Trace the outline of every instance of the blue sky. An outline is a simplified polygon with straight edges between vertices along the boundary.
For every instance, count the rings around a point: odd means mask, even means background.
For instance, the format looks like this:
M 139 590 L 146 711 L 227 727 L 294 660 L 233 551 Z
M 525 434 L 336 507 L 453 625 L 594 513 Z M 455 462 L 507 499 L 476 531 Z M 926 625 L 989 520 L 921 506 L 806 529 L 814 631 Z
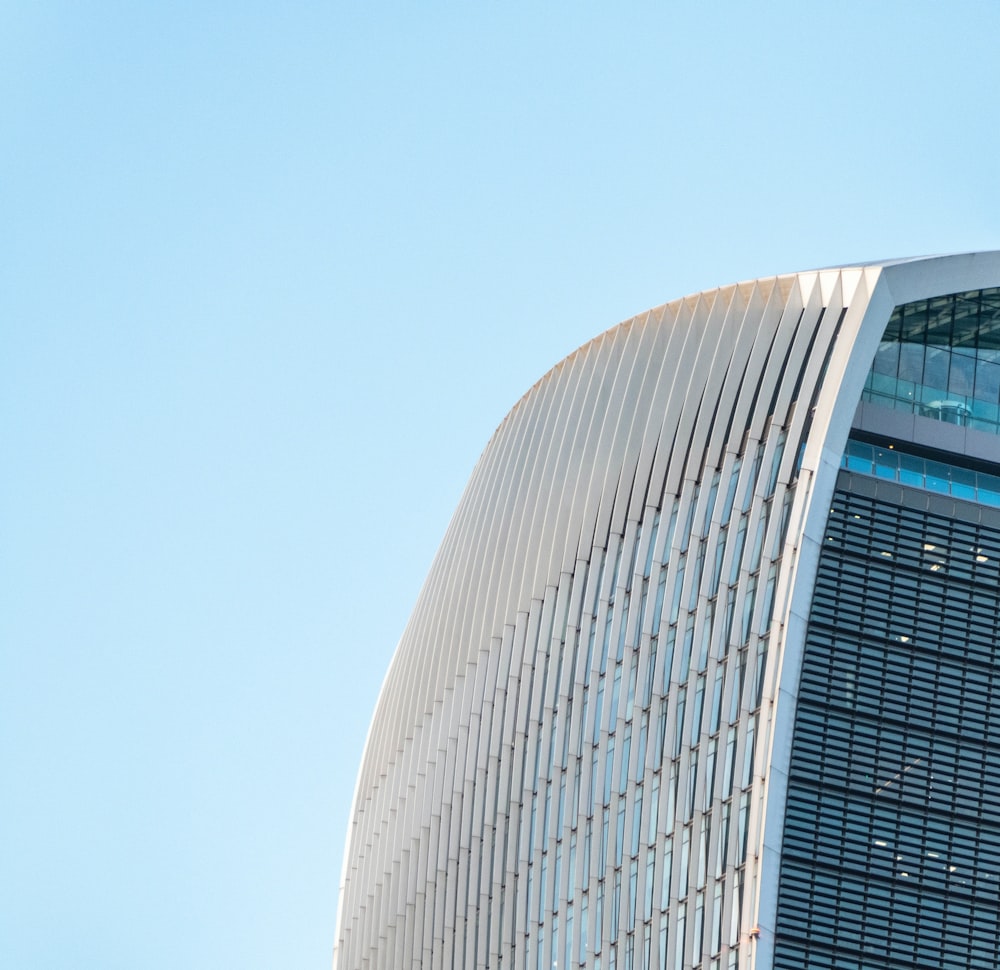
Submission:
M 507 410 L 553 363 L 620 319 L 688 292 L 761 275 L 867 259 L 1000 247 L 998 3 L 988 1 L 634 5 L 483 3 L 4 4 L 0 10 L 0 761 L 0 964 L 21 968 L 328 967 L 353 782 L 382 676 L 473 463 Z

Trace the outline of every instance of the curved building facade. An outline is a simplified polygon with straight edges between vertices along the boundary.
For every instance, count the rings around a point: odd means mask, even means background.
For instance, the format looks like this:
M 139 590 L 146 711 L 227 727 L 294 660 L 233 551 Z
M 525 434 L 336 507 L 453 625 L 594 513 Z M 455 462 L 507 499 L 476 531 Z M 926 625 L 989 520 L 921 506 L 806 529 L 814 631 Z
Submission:
M 618 325 L 563 360 L 527 393 L 498 428 L 472 474 L 385 679 L 363 756 L 344 859 L 334 968 L 821 968 L 1000 967 L 1000 625 L 1000 253 L 869 264 L 761 279 L 680 299 Z

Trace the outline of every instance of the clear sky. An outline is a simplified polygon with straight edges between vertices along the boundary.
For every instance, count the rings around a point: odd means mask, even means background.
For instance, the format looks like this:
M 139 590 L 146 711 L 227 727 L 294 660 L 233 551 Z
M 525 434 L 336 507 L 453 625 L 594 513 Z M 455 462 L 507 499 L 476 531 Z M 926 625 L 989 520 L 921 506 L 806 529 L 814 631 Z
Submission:
M 549 367 L 591 337 L 632 314 L 695 290 L 762 275 L 870 259 L 1000 247 L 1000 4 L 996 0 L 625 4 L 474 1 L 461 3 L 11 3 L 0 5 L 0 966 L 32 968 L 327 968 L 332 949 L 342 853 L 356 771 L 382 676 L 474 461 L 509 408 Z

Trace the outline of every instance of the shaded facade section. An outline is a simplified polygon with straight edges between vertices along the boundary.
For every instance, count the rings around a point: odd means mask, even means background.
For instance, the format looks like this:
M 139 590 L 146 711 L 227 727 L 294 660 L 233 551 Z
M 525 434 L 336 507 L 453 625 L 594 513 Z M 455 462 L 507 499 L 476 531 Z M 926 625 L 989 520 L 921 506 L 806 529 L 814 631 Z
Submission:
M 798 702 L 782 861 L 775 967 L 874 970 L 919 967 L 996 967 L 1000 940 L 1000 588 L 1000 511 L 961 504 L 957 516 L 930 513 L 927 492 L 882 486 L 882 495 L 896 493 L 895 502 L 879 496 L 876 482 L 844 474 L 834 500 L 818 574 Z

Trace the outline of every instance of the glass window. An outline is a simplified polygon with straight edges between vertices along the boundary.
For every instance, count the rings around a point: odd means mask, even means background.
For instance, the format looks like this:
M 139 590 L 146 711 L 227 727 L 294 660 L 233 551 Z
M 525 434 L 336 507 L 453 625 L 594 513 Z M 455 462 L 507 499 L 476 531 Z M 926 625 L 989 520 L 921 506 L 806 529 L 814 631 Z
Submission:
M 950 467 L 944 463 L 933 461 L 925 461 L 926 472 L 925 479 L 925 487 L 929 490 L 937 492 L 948 493 L 950 489 Z
M 1000 359 L 995 358 L 987 360 L 980 360 L 976 366 L 974 395 L 977 400 L 996 404 L 1000 399 Z M 998 354 L 995 350 L 992 354 Z
M 900 345 L 898 340 L 883 340 L 880 344 L 873 363 L 873 371 L 878 374 L 897 376 L 899 367 L 899 351 Z
M 976 363 L 974 358 L 956 350 L 951 356 L 948 384 L 949 397 L 972 398 L 974 390 Z
M 956 497 L 975 502 L 976 496 L 976 473 L 969 469 L 957 467 L 951 467 L 951 494 Z
M 673 858 L 672 837 L 668 836 L 664 841 L 660 905 L 661 911 L 666 912 L 669 907 L 671 888 Z
M 916 385 L 920 385 L 923 379 L 924 359 L 924 345 L 914 343 L 904 343 L 900 345 L 899 368 L 899 378 L 904 381 L 908 381 Z
M 899 454 L 899 479 L 902 484 L 918 487 L 923 487 L 926 472 L 924 460 L 907 454 Z
M 948 386 L 948 381 L 950 354 L 947 348 L 930 346 L 926 348 L 923 378 L 922 382 L 928 390 L 946 390 Z

